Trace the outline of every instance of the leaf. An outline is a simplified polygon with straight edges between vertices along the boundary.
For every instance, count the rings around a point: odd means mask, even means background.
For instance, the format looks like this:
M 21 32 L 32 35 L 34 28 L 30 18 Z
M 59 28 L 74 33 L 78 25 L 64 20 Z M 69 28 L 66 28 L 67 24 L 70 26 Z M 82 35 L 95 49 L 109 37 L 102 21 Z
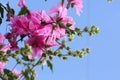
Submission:
M 29 11 L 27 8 L 27 7 L 24 6 L 23 9 L 22 7 L 18 14 L 18 16 L 23 15 L 30 12 Z
M 4 8 L 3 10 L 2 6 L 0 6 L 0 12 L 2 19 L 4 16 Z
M 7 74 L 11 72 L 10 70 L 6 69 L 4 69 L 4 73 Z
M 47 61 L 47 65 L 50 69 L 53 73 L 53 67 L 52 63 L 48 60 Z
M 7 9 L 10 10 L 11 9 L 9 3 L 5 4 L 7 5 Z
M 4 69 L 4 74 L 7 75 L 8 79 L 9 80 L 15 80 L 19 77 L 13 73 L 8 69 Z

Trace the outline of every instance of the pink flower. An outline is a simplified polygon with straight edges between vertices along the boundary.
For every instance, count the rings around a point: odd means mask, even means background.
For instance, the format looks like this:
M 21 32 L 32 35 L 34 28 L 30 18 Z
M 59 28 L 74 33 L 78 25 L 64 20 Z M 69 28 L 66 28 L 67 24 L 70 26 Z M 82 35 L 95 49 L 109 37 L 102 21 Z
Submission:
M 25 1 L 24 0 L 20 0 L 18 4 L 18 6 L 22 8 L 23 7 L 25 6 Z
M 6 63 L 4 62 L 0 62 L 0 73 L 4 72 L 3 71 L 4 66 L 5 68 Z
M 45 45 L 44 46 L 46 38 L 47 37 L 45 37 L 41 35 L 40 36 L 36 36 L 30 37 L 27 41 L 26 39 L 26 44 L 30 45 L 32 48 L 32 52 L 29 56 L 30 59 L 38 57 L 41 57 L 43 53 Z
M 19 77 L 22 76 L 22 73 L 14 69 L 14 70 L 11 71 L 15 74 L 15 75 Z
M 17 35 L 21 35 L 24 34 L 25 35 L 29 33 L 28 30 L 29 32 L 28 24 L 29 26 L 27 17 L 23 16 L 13 16 L 15 17 L 11 18 L 11 22 L 10 26 L 12 27 L 12 32 Z
M 82 4 L 82 0 L 69 0 L 76 8 L 76 12 L 78 16 L 80 16 L 80 12 L 82 12 L 83 5 Z
M 12 33 L 16 34 L 17 36 L 22 35 L 34 35 L 35 32 L 35 35 L 37 31 L 38 32 L 42 31 L 40 34 L 46 33 L 44 32 L 45 30 L 45 26 L 49 24 L 46 23 L 50 23 L 50 18 L 45 12 L 45 11 L 40 12 L 38 11 L 31 11 L 29 14 L 25 15 L 17 16 L 13 16 L 15 17 L 11 18 L 11 24 L 10 25 L 12 29 L 12 31 L 11 29 Z
M 54 7 L 54 6 L 50 9 L 49 14 L 50 14 L 58 13 L 58 16 L 61 18 L 65 18 L 63 17 L 67 16 L 67 8 L 64 7 L 67 5 L 63 5 L 63 6 L 59 3 L 57 7 Z
M 59 21 L 65 25 L 68 23 L 70 23 L 71 24 L 70 29 L 74 29 L 75 22 L 74 21 L 72 17 L 67 16 L 67 12 L 66 5 L 65 3 L 63 6 L 59 3 L 57 7 L 52 7 L 49 12 L 51 14 L 55 14 L 55 13 L 59 16 L 55 16 L 53 17 L 54 21 L 57 21 L 57 19 L 61 19 L 61 21 Z M 61 30 L 62 30 L 62 29 L 61 28 Z

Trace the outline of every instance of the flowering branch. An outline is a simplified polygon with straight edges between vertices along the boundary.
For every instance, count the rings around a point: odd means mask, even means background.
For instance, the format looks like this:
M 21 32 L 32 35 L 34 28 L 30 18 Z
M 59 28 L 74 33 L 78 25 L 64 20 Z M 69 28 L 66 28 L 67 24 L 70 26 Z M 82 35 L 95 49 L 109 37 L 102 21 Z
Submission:
M 36 72 L 35 67 L 40 66 L 44 67 L 45 63 L 49 67 L 51 71 L 53 71 L 53 67 L 52 63 L 51 63 L 54 57 L 58 57 L 64 59 L 62 60 L 66 60 L 69 56 L 82 58 L 86 54 L 90 53 L 90 49 L 88 48 L 84 48 L 80 50 L 72 51 L 70 47 L 71 46 L 66 45 L 66 42 L 69 41 L 71 42 L 74 38 L 75 35 L 81 37 L 83 33 L 88 33 L 90 37 L 91 36 L 92 36 L 99 33 L 99 28 L 98 28 L 94 25 L 90 26 L 92 27 L 90 28 L 86 26 L 83 30 L 80 30 L 80 28 L 75 27 L 75 23 L 74 19 L 70 16 L 67 15 L 68 11 L 68 9 L 75 7 L 76 9 L 76 13 L 79 17 L 83 7 L 82 2 L 82 0 L 66 0 L 68 1 L 61 0 L 61 2 L 55 7 L 53 6 L 48 13 L 44 10 L 40 11 L 30 11 L 27 7 L 24 0 L 20 0 L 18 4 L 18 5 L 21 9 L 18 14 L 19 15 L 15 15 L 14 9 L 10 7 L 10 6 L 7 2 L 6 6 L 2 5 L 2 3 L 0 3 L 0 24 L 2 24 L 2 20 L 4 17 L 4 11 L 8 12 L 7 13 L 7 17 L 6 21 L 10 21 L 8 25 L 10 29 L 5 35 L 0 34 L 0 78 L 4 80 L 35 80 Z M 16 62 L 16 63 L 12 69 L 9 69 L 5 68 L 5 67 L 10 60 L 9 59 L 9 58 L 13 58 Z M 17 66 L 21 66 L 21 65 L 25 67 L 21 71 L 17 71 L 16 68 Z M 22 42 L 24 42 L 24 46 L 22 47 L 18 45 Z M 8 40 L 8 43 L 3 43 L 4 40 Z M 66 50 L 66 54 L 61 53 L 64 50 Z

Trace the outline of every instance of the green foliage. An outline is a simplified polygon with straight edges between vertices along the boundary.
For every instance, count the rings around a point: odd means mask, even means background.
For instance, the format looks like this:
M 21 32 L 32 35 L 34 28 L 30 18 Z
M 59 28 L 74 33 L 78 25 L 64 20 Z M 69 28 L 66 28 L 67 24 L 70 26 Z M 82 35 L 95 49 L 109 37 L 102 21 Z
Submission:
M 27 13 L 29 13 L 29 11 L 25 5 L 23 8 L 22 7 L 18 14 L 18 16 L 23 15 Z
M 4 9 L 0 4 L 0 10 L 1 18 L 4 18 Z
M 17 80 L 18 78 L 18 76 L 13 73 L 9 70 L 8 69 L 4 69 L 4 71 L 3 80 Z
M 53 71 L 53 67 L 52 63 L 48 60 L 47 61 L 47 66 L 51 69 L 49 70 Z
M 2 22 L 2 18 L 4 18 L 4 7 L 3 9 L 1 2 L 0 4 L 0 25 Z

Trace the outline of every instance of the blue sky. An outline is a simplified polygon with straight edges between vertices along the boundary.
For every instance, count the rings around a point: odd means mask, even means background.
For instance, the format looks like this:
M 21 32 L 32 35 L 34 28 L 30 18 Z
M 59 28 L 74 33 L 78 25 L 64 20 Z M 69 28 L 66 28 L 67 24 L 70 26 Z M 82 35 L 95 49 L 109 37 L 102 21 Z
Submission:
M 83 3 L 84 7 L 80 17 L 77 16 L 74 9 L 70 10 L 69 11 L 69 15 L 73 16 L 73 17 L 76 22 L 76 26 L 78 26 L 81 28 L 82 28 L 87 25 L 90 26 L 94 24 L 100 28 L 100 34 L 92 37 L 90 37 L 86 34 L 81 38 L 75 38 L 75 39 L 72 44 L 71 42 L 70 44 L 73 50 L 76 49 L 80 49 L 84 47 L 90 47 L 91 49 L 91 53 L 83 58 L 82 59 L 74 58 L 70 57 L 67 61 L 62 61 L 61 59 L 55 58 L 53 61 L 54 68 L 54 72 L 52 72 L 45 66 L 44 70 L 42 72 L 41 68 L 37 69 L 39 77 L 38 75 L 37 80 L 120 80 L 120 52 L 120 35 L 119 37 L 120 31 L 120 0 L 113 0 L 113 2 L 109 3 L 108 4 L 107 0 L 83 0 Z M 26 0 L 26 4 L 27 4 L 29 9 L 34 10 L 43 10 L 41 9 L 49 10 L 50 6 L 53 5 L 58 4 L 55 2 L 59 2 L 59 0 L 49 0 L 46 2 L 43 1 L 45 0 Z M 17 4 L 19 0 L 9 0 L 11 5 L 15 10 L 19 11 L 19 7 L 17 7 Z M 8 0 L 0 0 L 0 2 L 4 3 L 5 4 Z M 4 23 L 3 26 L 6 26 Z M 3 29 L 1 28 L 0 28 L 1 31 Z

